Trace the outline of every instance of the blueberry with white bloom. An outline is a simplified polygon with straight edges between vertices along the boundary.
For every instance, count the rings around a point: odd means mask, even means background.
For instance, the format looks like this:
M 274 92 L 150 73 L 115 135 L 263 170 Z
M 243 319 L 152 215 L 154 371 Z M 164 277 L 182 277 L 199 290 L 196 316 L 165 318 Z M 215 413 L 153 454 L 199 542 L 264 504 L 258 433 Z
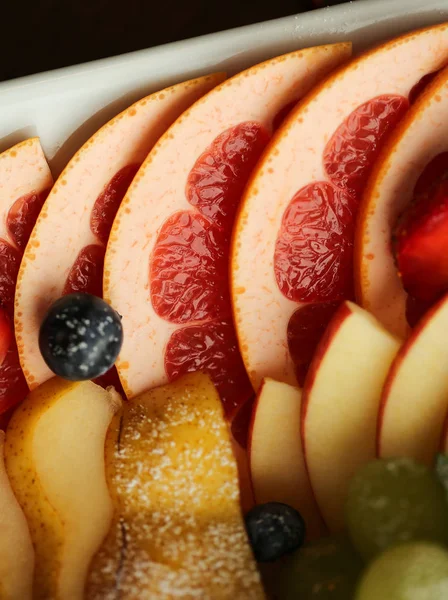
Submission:
M 100 298 L 86 293 L 73 293 L 60 298 L 51 306 L 42 323 L 39 335 L 39 345 L 41 353 L 48 367 L 57 375 L 63 378 L 74 381 L 88 380 L 99 377 L 108 371 L 114 364 L 121 348 L 123 340 L 123 330 L 119 314 Z
M 306 531 L 304 520 L 298 511 L 286 504 L 275 502 L 272 502 L 256 506 L 248 512 L 245 518 L 246 529 L 257 562 L 272 562 L 300 548 L 304 542 Z

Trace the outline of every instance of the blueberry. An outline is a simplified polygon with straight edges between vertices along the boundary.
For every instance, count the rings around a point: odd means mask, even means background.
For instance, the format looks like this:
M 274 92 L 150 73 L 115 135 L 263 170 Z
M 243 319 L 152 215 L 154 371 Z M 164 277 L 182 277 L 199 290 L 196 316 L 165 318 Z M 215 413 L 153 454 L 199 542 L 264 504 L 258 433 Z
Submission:
M 123 337 L 123 333 L 120 316 L 104 301 L 98 297 L 84 293 L 73 293 L 60 298 L 51 306 L 42 323 L 39 335 L 39 345 L 41 353 L 48 367 L 57 375 L 68 380 L 77 381 L 92 379 L 101 376 L 113 366 L 121 348 Z
M 306 527 L 303 519 L 299 512 L 285 504 L 273 502 L 254 507 L 245 517 L 246 527 L 249 538 L 257 562 L 269 562 L 277 560 L 284 555 L 292 552 L 302 546 L 305 538 Z

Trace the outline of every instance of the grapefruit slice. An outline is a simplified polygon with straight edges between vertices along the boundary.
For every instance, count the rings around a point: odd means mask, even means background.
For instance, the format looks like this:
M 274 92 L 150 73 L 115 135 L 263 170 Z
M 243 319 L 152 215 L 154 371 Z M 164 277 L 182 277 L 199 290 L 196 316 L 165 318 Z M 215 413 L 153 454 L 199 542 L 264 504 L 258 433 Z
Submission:
M 218 388 L 228 415 L 253 393 L 241 360 L 233 327 L 228 286 L 228 248 L 235 212 L 250 173 L 272 134 L 274 126 L 282 117 L 287 106 L 301 97 L 321 78 L 350 56 L 350 44 L 339 44 L 298 51 L 266 62 L 237 75 L 208 94 L 183 115 L 162 138 L 151 153 L 133 183 L 118 213 L 109 242 L 105 265 L 105 297 L 122 315 L 126 337 L 117 365 L 126 394 L 130 397 L 191 371 L 202 370 L 209 374 Z
M 5 412 L 14 405 L 24 399 L 28 392 L 28 388 L 20 366 L 16 343 L 13 335 L 14 303 L 14 296 L 18 272 L 22 255 L 38 214 L 53 183 L 52 177 L 38 138 L 31 138 L 13 147 L 0 155 L 0 414 Z
M 387 43 L 361 56 L 341 69 L 318 87 L 289 117 L 271 143 L 246 189 L 232 243 L 231 284 L 237 332 L 242 355 L 253 386 L 257 389 L 265 376 L 291 384 L 302 383 L 319 339 L 341 301 L 354 297 L 352 267 L 355 217 L 366 179 L 385 140 L 409 107 L 408 96 L 424 75 L 440 68 L 448 59 L 448 26 L 443 25 L 415 32 Z
M 409 333 L 409 322 L 414 325 L 412 301 L 405 291 L 394 260 L 392 245 L 393 232 L 399 217 L 413 198 L 418 182 L 420 187 L 434 181 L 440 158 L 445 161 L 445 176 L 448 171 L 448 158 L 442 154 L 448 151 L 448 71 L 446 68 L 427 88 L 409 112 L 386 146 L 376 166 L 361 206 L 355 254 L 355 276 L 358 301 L 371 312 L 390 330 L 404 337 Z
M 78 290 L 102 296 L 102 276 L 105 248 L 112 223 L 119 205 L 129 185 L 142 162 L 157 140 L 172 122 L 193 102 L 223 79 L 222 73 L 179 84 L 140 100 L 101 128 L 75 155 L 62 173 L 48 197 L 25 252 L 18 280 L 15 305 L 16 336 L 22 367 L 31 390 L 53 376 L 39 353 L 38 334 L 41 321 L 50 304 L 63 294 Z

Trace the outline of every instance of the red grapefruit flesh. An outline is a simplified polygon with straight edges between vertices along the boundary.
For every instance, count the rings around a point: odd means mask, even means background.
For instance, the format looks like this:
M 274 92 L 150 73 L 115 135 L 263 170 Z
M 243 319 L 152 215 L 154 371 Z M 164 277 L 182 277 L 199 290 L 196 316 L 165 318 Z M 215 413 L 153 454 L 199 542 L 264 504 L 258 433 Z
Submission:
M 13 339 L 13 335 L 11 325 L 5 311 L 0 308 L 0 369 L 7 354 L 9 348 Z
M 144 98 L 113 119 L 96 133 L 75 155 L 57 181 L 44 206 L 25 252 L 19 276 L 16 294 L 16 334 L 22 366 L 30 389 L 38 386 L 52 375 L 40 354 L 37 341 L 40 323 L 49 305 L 65 292 L 82 291 L 102 295 L 102 279 L 105 248 L 116 212 L 137 170 L 155 143 L 173 121 L 193 102 L 223 79 L 223 75 L 219 74 L 183 83 Z M 118 386 L 118 378 L 112 372 L 108 377 Z
M 447 141 L 448 127 L 446 121 L 448 110 L 448 70 L 444 69 L 427 87 L 389 140 L 376 165 L 360 209 L 360 213 L 356 235 L 355 266 L 356 295 L 359 302 L 372 313 L 391 331 L 402 337 L 408 336 L 410 325 L 414 326 L 443 291 L 440 278 L 442 273 L 435 236 L 426 228 L 427 220 L 423 213 L 428 209 L 446 175 L 448 145 Z M 417 280 L 422 277 L 422 270 L 412 258 L 413 251 L 410 244 L 407 249 L 406 263 L 401 265 L 405 270 L 404 275 L 408 290 L 419 298 L 408 296 L 399 273 L 394 255 L 395 235 L 400 218 L 405 219 L 405 214 L 413 201 L 422 213 L 423 222 L 416 213 L 415 224 L 409 222 L 415 234 L 417 225 L 421 234 L 420 241 L 416 237 L 411 241 L 422 245 L 417 251 L 426 265 L 423 269 L 427 287 Z
M 405 115 L 409 107 L 409 93 L 425 74 L 439 69 L 448 59 L 448 27 L 444 25 L 418 31 L 378 47 L 354 60 L 320 85 L 290 114 L 270 144 L 246 189 L 233 235 L 231 265 L 231 288 L 237 332 L 243 358 L 253 385 L 257 390 L 264 376 L 295 385 L 297 370 L 302 381 L 309 354 L 307 348 L 315 347 L 326 324 L 322 321 L 315 327 L 316 339 L 307 336 L 303 353 L 295 346 L 293 359 L 287 342 L 292 339 L 300 340 L 307 316 L 300 317 L 300 310 L 308 311 L 311 304 L 337 302 L 354 297 L 353 272 L 353 253 L 356 217 L 366 182 L 390 134 Z
M 437 301 L 448 289 L 448 181 L 443 181 L 435 187 L 434 192 L 419 199 L 401 218 L 395 232 L 395 250 L 397 265 L 405 290 L 415 299 L 427 303 Z
M 32 138 L 17 145 L 0 155 L 0 415 L 24 399 L 29 390 L 21 369 L 13 331 L 14 315 L 14 299 L 17 277 L 23 252 L 45 198 L 53 182 L 51 174 L 38 139 Z
M 300 386 L 304 385 L 306 376 L 319 342 L 333 316 L 341 303 L 338 302 L 309 304 L 293 313 L 288 324 L 288 346 L 295 369 L 295 375 Z
M 351 46 L 342 44 L 297 52 L 266 62 L 238 75 L 214 90 L 184 114 L 158 143 L 138 174 L 119 210 L 109 242 L 105 265 L 105 297 L 123 316 L 123 326 L 127 333 L 117 365 L 127 395 L 131 397 L 150 387 L 162 384 L 184 372 L 200 369 L 209 372 L 220 392 L 227 414 L 232 414 L 252 393 L 239 353 L 233 328 L 227 275 L 229 245 L 234 216 L 247 181 L 273 131 L 273 121 L 284 107 L 303 96 L 315 83 L 349 56 Z

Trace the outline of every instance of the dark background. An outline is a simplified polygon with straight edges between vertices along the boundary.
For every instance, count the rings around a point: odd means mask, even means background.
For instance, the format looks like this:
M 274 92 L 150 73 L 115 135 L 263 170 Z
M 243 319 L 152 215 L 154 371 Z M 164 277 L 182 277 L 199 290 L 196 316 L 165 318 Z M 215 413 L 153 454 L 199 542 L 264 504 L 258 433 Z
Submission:
M 302 12 L 321 6 L 338 3 L 344 0 L 222 0 L 218 2 L 214 0 L 3 0 L 0 15 L 2 27 L 0 63 L 0 81 L 24 75 L 153 46 L 173 41 Z

